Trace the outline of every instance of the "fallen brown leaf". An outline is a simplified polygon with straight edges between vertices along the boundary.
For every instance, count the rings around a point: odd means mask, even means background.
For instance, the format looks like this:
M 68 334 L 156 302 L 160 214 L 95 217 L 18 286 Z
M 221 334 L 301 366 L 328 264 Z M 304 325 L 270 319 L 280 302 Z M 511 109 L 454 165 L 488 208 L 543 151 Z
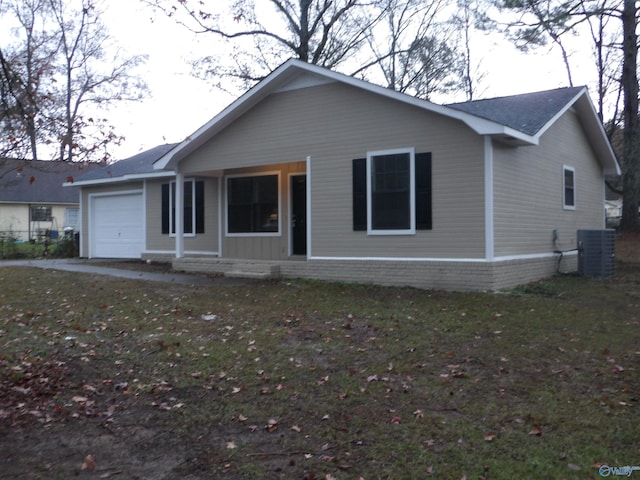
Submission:
M 542 430 L 540 425 L 538 424 L 534 424 L 530 432 L 528 433 L 529 435 L 540 436 L 542 435 Z
M 90 454 L 85 457 L 85 458 L 83 463 L 81 467 L 81 470 L 94 471 L 95 469 L 95 461 L 94 456 Z

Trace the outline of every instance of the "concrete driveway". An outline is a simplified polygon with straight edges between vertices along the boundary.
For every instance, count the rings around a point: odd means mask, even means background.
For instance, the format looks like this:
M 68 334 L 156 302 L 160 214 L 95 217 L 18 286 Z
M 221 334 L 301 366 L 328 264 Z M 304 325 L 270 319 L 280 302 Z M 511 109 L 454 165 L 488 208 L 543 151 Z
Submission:
M 248 280 L 221 278 L 212 278 L 204 275 L 175 272 L 162 273 L 139 270 L 133 270 L 113 268 L 102 266 L 100 261 L 77 259 L 35 259 L 33 260 L 6 260 L 0 261 L 0 268 L 9 266 L 28 267 L 104 275 L 122 278 L 191 285 L 210 286 L 233 285 L 246 284 Z

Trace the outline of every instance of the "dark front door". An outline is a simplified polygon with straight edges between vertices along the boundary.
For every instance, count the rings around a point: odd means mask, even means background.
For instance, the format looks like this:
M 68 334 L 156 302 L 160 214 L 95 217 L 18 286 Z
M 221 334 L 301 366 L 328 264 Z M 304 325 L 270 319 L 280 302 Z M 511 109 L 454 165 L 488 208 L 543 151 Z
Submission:
M 307 222 L 306 213 L 307 209 L 306 200 L 306 175 L 296 175 L 291 177 L 291 195 L 292 213 L 291 218 L 292 226 L 291 230 L 292 238 L 292 251 L 293 255 L 307 255 Z

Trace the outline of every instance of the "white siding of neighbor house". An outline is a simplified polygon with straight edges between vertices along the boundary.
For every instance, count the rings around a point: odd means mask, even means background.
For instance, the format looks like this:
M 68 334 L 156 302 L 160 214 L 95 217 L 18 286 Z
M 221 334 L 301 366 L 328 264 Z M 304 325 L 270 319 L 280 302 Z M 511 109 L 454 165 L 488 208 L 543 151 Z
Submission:
M 604 184 L 601 170 L 575 113 L 568 111 L 541 137 L 539 146 L 523 147 L 512 149 L 494 143 L 494 232 L 496 257 L 548 253 L 555 250 L 552 233 L 555 228 L 559 234 L 557 246 L 564 250 L 576 248 L 576 230 L 581 229 L 604 229 Z M 576 194 L 576 210 L 563 209 L 563 165 L 575 169 Z
M 310 156 L 312 257 L 405 258 L 484 258 L 485 250 L 484 162 L 483 139 L 462 123 L 343 84 L 328 84 L 271 95 L 180 163 L 180 170 L 186 175 L 246 167 L 263 166 L 266 170 L 281 169 L 283 236 L 258 240 L 250 238 L 224 238 L 223 257 L 267 258 L 286 258 L 288 250 L 287 207 L 288 173 L 299 170 L 298 166 L 288 170 L 281 164 L 297 164 Z M 366 232 L 352 231 L 352 159 L 366 157 L 368 151 L 414 147 L 415 152 L 432 152 L 433 229 L 412 235 L 368 236 Z
M 26 232 L 28 229 L 29 209 L 28 204 L 18 204 L 2 203 L 0 206 L 0 232 L 16 235 L 19 233 Z
M 43 202 L 38 203 L 0 203 L 0 234 L 12 237 L 19 241 L 27 241 L 30 233 L 33 240 L 38 238 L 38 230 L 57 230 L 61 237 L 64 233 L 65 221 L 65 212 L 70 208 L 78 208 L 78 204 L 54 204 Z M 52 221 L 29 222 L 30 216 L 30 206 L 40 206 L 51 207 Z

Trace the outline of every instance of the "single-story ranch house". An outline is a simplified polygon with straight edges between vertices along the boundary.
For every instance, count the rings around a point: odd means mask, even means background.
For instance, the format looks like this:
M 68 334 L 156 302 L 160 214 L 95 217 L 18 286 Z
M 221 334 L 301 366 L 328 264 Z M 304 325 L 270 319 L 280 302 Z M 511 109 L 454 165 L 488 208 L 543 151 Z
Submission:
M 605 174 L 620 174 L 618 162 L 585 88 L 570 88 L 442 106 L 291 59 L 179 144 L 160 146 L 82 177 L 73 184 L 81 187 L 81 256 L 172 259 L 174 269 L 224 272 L 229 275 L 301 277 L 455 290 L 489 290 L 510 287 L 554 274 L 559 250 L 575 249 L 578 229 L 604 229 Z M 576 270 L 576 252 L 569 252 L 561 262 L 563 271 Z

